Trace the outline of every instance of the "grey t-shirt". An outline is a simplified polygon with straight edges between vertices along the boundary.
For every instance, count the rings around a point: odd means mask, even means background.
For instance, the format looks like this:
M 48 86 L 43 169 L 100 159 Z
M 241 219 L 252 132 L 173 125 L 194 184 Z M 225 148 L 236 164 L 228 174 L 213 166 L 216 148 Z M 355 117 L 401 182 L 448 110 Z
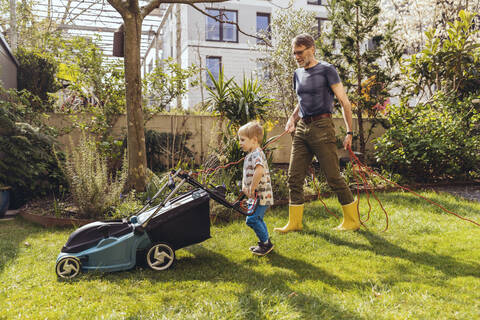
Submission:
M 299 117 L 304 117 L 324 113 L 333 113 L 333 104 L 334 94 L 330 87 L 332 85 L 340 82 L 339 76 L 334 66 L 326 62 L 319 61 L 319 63 L 313 67 L 307 69 L 301 68 L 296 69 L 294 73 L 293 82 L 294 88 L 298 96 L 300 107 Z

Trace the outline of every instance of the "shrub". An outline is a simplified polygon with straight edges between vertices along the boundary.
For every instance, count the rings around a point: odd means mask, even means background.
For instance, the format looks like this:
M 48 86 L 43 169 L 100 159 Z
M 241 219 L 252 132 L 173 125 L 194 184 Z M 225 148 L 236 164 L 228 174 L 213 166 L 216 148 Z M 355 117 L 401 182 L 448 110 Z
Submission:
M 112 207 L 109 213 L 108 218 L 113 219 L 120 219 L 129 217 L 141 208 L 142 208 L 142 204 L 137 200 L 136 194 L 134 190 L 130 191 L 120 202 Z
M 124 159 L 122 169 L 114 175 L 109 174 L 106 157 L 102 156 L 98 150 L 95 141 L 86 137 L 84 132 L 77 147 L 71 146 L 71 151 L 67 152 L 67 159 L 64 169 L 70 188 L 73 199 L 78 208 L 82 217 L 91 218 L 102 218 L 114 213 L 114 206 L 121 204 L 121 196 L 127 179 L 128 167 L 126 157 Z
M 468 179 L 478 175 L 480 166 L 480 112 L 474 108 L 472 104 L 473 96 L 461 101 L 454 97 L 449 97 L 439 93 L 433 103 L 418 104 L 414 107 L 409 107 L 405 101 L 398 106 L 390 107 L 388 116 L 391 126 L 382 137 L 377 139 L 375 149 L 377 161 L 389 171 L 400 174 L 410 179 L 423 182 L 441 179 Z
M 282 200 L 287 199 L 289 198 L 288 179 L 287 172 L 281 169 L 278 169 L 270 168 L 271 183 L 272 185 L 273 195 L 275 200 Z
M 194 153 L 187 146 L 188 141 L 192 138 L 192 133 L 188 132 L 181 134 L 177 133 L 175 134 L 163 132 L 157 132 L 153 130 L 147 130 L 145 134 L 147 155 L 147 161 L 149 168 L 153 171 L 163 171 L 173 166 L 179 162 L 184 162 L 191 163 L 194 156 Z
M 191 139 L 193 134 L 190 132 L 182 133 L 158 132 L 154 130 L 145 130 L 145 140 L 147 156 L 147 164 L 149 169 L 154 172 L 161 172 L 169 169 L 173 167 L 178 163 L 186 163 L 190 164 L 193 163 L 194 152 L 187 146 L 188 141 Z M 123 140 L 122 151 L 126 150 L 127 144 L 127 137 L 125 136 Z
M 41 102 L 37 103 L 37 102 L 30 104 L 36 111 L 50 111 L 52 105 L 49 101 L 48 93 L 52 93 L 56 91 L 60 88 L 55 79 L 57 68 L 55 60 L 47 55 L 36 51 L 29 51 L 20 47 L 15 54 L 19 62 L 19 66 L 17 72 L 19 90 L 25 89 L 40 98 Z
M 50 133 L 48 129 L 39 125 L 38 115 L 31 111 L 29 103 L 31 95 L 24 92 L 11 91 L 7 92 L 2 90 L 0 101 L 0 183 L 11 186 L 13 197 L 10 208 L 17 208 L 33 198 L 58 193 L 66 183 L 65 178 L 55 158 L 54 149 L 56 143 L 54 138 Z M 63 159 L 63 154 L 59 152 L 59 158 Z

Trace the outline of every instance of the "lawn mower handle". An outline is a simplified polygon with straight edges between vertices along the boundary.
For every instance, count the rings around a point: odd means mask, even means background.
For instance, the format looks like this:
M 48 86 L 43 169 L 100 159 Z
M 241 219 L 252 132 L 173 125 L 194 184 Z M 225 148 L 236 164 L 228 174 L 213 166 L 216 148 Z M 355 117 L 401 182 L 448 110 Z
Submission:
M 144 230 L 146 228 L 149 222 L 165 205 L 176 193 L 182 186 L 185 183 L 186 179 L 182 179 L 181 181 L 168 195 L 159 205 L 157 209 L 151 214 L 149 216 L 142 224 L 141 226 Z
M 156 193 L 152 198 L 148 200 L 144 207 L 137 211 L 134 215 L 137 216 L 141 213 L 143 213 L 153 202 L 164 189 L 168 186 L 170 182 L 168 180 Z M 172 171 L 172 173 L 166 177 L 170 180 L 171 179 L 172 179 L 178 175 L 178 172 L 179 174 L 181 170 L 180 169 L 176 171 Z
M 189 173 L 183 171 L 178 173 L 178 177 L 180 177 L 193 186 L 201 189 L 206 191 L 210 196 L 214 200 L 228 208 L 233 209 L 241 214 L 246 216 L 250 216 L 254 213 L 256 206 L 251 210 L 245 210 L 241 205 L 241 201 L 245 198 L 245 194 L 242 192 L 240 196 L 234 203 L 230 203 L 229 201 L 225 199 L 225 196 L 221 194 L 216 190 L 211 189 L 195 180 Z

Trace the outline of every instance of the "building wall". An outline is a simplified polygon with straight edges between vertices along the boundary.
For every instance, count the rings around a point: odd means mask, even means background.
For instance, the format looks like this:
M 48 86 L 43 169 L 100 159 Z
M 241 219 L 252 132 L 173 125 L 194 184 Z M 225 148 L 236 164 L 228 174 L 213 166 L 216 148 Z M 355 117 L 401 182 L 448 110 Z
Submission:
M 15 58 L 13 57 L 9 47 L 4 38 L 0 34 L 0 85 L 7 89 L 13 88 L 17 89 L 17 70 L 18 64 Z
M 184 68 L 193 64 L 205 69 L 207 56 L 216 56 L 221 57 L 222 67 L 227 78 L 234 77 L 237 82 L 242 82 L 243 76 L 250 77 L 256 77 L 257 69 L 257 61 L 263 54 L 256 50 L 256 39 L 238 32 L 238 43 L 210 41 L 206 41 L 206 16 L 191 6 L 181 5 L 181 11 L 181 63 Z M 256 13 L 269 13 L 273 16 L 279 7 L 288 7 L 290 0 L 279 0 L 275 1 L 276 6 L 272 5 L 272 1 L 260 0 L 232 0 L 227 2 L 204 4 L 197 4 L 198 7 L 204 10 L 208 8 L 236 10 L 240 29 L 249 34 L 256 34 Z M 162 58 L 176 57 L 176 21 L 174 9 L 164 29 Z M 208 95 L 205 89 L 198 86 L 194 88 L 190 88 L 182 103 L 183 108 L 191 108 L 202 102 L 202 89 L 204 100 Z M 293 3 L 293 8 L 297 9 L 301 8 L 317 12 L 317 17 L 327 17 L 327 11 L 324 5 L 309 5 L 306 0 L 298 0 Z M 202 72 L 202 82 L 206 81 L 206 72 Z

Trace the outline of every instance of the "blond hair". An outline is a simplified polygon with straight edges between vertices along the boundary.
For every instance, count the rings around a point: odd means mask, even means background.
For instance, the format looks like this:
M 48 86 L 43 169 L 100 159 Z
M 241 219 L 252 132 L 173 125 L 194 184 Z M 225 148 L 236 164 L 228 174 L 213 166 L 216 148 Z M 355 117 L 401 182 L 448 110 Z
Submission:
M 238 131 L 238 135 L 244 136 L 250 139 L 255 138 L 253 137 L 257 138 L 257 143 L 261 143 L 263 139 L 263 127 L 256 121 L 252 121 L 240 127 Z

